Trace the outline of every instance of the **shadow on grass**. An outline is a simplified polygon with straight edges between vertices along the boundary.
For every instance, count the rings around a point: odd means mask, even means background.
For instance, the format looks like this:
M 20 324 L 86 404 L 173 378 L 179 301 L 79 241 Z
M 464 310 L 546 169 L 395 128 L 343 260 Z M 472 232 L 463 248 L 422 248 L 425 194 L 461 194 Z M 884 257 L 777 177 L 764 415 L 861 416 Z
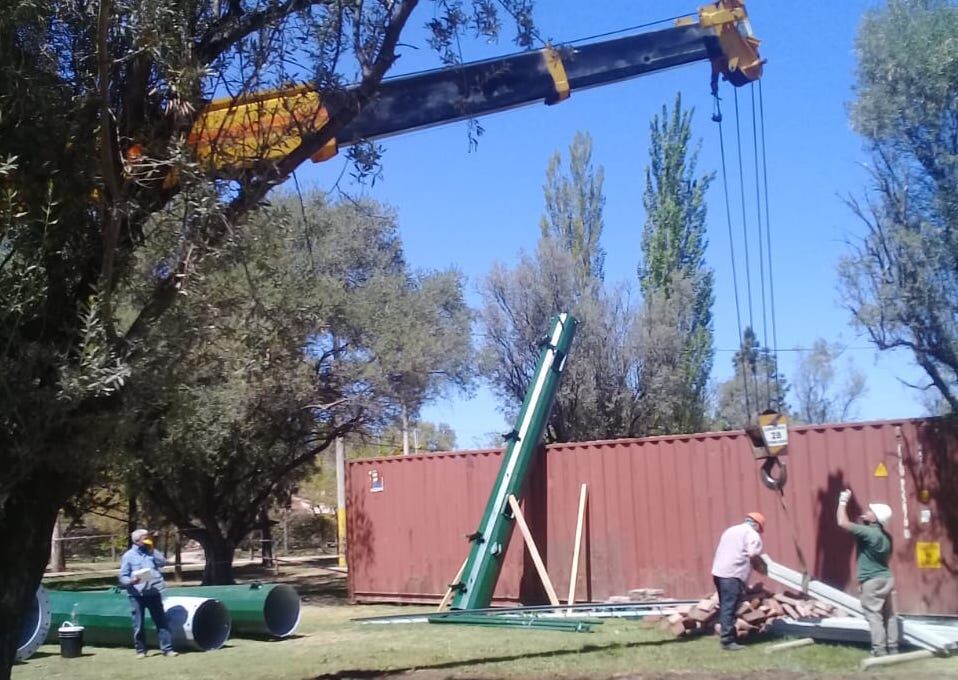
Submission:
M 680 645 L 685 643 L 691 638 L 677 638 L 660 640 L 599 645 L 589 644 L 579 648 L 554 650 L 501 656 L 488 656 L 470 659 L 454 660 L 432 664 L 418 665 L 392 669 L 352 669 L 314 676 L 313 680 L 343 680 L 352 679 L 359 680 L 390 677 L 421 670 L 443 670 L 495 663 L 499 663 L 536 658 L 545 658 L 622 650 L 670 645 Z

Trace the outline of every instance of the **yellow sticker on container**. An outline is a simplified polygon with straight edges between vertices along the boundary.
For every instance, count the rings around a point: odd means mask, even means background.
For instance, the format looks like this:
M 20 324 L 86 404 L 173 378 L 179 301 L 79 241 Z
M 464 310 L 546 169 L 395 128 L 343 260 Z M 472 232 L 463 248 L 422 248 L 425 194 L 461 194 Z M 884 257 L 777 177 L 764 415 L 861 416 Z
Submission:
M 925 569 L 941 569 L 941 551 L 939 542 L 916 542 L 916 555 L 917 567 Z
M 887 468 L 883 462 L 880 462 L 876 468 L 874 473 L 874 477 L 888 477 L 888 472 Z

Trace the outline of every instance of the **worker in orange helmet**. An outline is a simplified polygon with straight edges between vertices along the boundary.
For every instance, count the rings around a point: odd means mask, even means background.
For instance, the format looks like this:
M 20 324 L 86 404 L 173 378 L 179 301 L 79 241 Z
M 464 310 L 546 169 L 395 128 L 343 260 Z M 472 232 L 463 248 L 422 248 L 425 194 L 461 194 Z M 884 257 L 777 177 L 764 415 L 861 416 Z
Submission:
M 712 572 L 713 579 L 719 599 L 719 620 L 721 628 L 721 648 L 727 651 L 738 651 L 745 648 L 737 642 L 735 623 L 736 613 L 745 590 L 753 568 L 763 574 L 767 573 L 767 567 L 761 556 L 763 552 L 763 542 L 761 536 L 765 526 L 765 516 L 758 512 L 747 513 L 744 521 L 725 530 L 720 538 L 713 561 Z

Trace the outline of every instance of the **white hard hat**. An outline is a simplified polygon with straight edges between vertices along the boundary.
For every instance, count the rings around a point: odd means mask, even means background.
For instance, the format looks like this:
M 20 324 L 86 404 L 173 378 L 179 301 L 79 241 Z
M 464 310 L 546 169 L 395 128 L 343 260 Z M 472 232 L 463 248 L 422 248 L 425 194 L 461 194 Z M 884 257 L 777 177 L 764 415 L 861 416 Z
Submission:
M 871 503 L 868 507 L 875 516 L 878 522 L 884 527 L 886 527 L 892 516 L 893 512 L 889 505 L 881 503 Z

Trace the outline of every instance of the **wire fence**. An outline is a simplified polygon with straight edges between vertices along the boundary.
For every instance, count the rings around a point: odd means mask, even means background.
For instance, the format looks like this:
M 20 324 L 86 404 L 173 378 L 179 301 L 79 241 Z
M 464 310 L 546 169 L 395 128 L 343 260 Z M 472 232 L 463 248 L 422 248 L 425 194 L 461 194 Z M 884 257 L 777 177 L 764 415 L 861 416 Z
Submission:
M 283 557 L 310 554 L 334 554 L 338 551 L 336 515 L 303 512 L 299 513 L 284 513 L 277 519 L 271 520 L 269 528 L 257 528 L 235 547 L 234 559 L 262 560 L 263 566 L 272 566 Z M 104 569 L 119 565 L 122 554 L 131 546 L 127 532 L 103 533 L 74 533 L 66 530 L 65 535 L 52 537 L 51 554 L 48 571 L 53 573 Z M 183 565 L 205 564 L 205 556 L 201 544 L 191 536 L 191 532 L 169 527 L 155 531 L 156 549 L 163 553 L 178 573 Z

